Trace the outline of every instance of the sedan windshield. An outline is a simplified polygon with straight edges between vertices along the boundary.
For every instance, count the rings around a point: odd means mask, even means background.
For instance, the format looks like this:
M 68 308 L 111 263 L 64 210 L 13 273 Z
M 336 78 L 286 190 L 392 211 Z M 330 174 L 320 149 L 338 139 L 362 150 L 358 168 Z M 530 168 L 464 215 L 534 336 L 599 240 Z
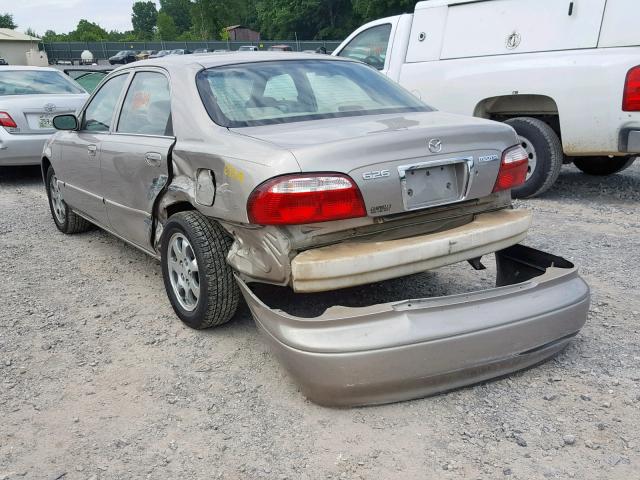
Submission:
M 59 72 L 53 71 L 27 70 L 5 70 L 0 72 L 0 96 L 17 95 L 50 94 L 81 94 L 86 92 L 81 87 Z
M 409 93 L 369 67 L 360 63 L 322 60 L 285 61 L 252 63 L 211 68 L 198 73 L 197 82 L 201 97 L 210 116 L 217 124 L 227 127 L 242 127 L 286 123 L 309 120 L 390 113 L 399 113 L 432 110 L 428 106 Z

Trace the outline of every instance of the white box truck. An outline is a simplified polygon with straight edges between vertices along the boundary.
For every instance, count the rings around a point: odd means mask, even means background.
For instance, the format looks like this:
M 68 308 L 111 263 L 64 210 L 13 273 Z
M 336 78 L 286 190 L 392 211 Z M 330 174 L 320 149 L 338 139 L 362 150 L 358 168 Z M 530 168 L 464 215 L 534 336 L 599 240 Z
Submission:
M 420 97 L 427 103 L 441 110 L 492 119 L 510 124 L 518 134 L 531 160 L 526 184 L 513 193 L 521 198 L 535 196 L 550 188 L 557 178 L 563 163 L 573 163 L 583 172 L 593 175 L 607 175 L 619 172 L 631 166 L 640 149 L 640 0 L 429 0 L 417 3 L 414 13 L 385 18 L 366 24 L 351 34 L 332 54 L 359 59 L 370 64 Z

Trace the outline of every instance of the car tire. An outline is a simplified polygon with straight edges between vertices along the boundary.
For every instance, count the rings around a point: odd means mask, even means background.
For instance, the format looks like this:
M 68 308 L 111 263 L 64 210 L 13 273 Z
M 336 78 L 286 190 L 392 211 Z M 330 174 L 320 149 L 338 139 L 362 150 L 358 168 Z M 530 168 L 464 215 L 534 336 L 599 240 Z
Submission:
M 84 232 L 94 227 L 91 223 L 71 210 L 64 201 L 58 185 L 54 169 L 49 165 L 46 176 L 46 188 L 50 210 L 55 224 L 59 231 L 66 234 L 72 234 Z
M 165 288 L 174 311 L 185 324 L 194 329 L 202 329 L 219 326 L 232 319 L 238 307 L 240 296 L 240 292 L 232 270 L 225 259 L 233 241 L 220 224 L 195 211 L 189 211 L 172 215 L 164 227 L 161 245 L 161 262 Z
M 573 162 L 577 168 L 586 174 L 596 176 L 605 176 L 618 173 L 630 167 L 636 159 L 636 157 L 617 157 L 599 156 L 597 157 L 579 157 L 574 159 Z
M 529 155 L 531 169 L 524 184 L 512 190 L 512 197 L 517 198 L 529 198 L 537 196 L 548 190 L 556 181 L 560 173 L 563 164 L 564 156 L 562 145 L 558 136 L 550 126 L 538 119 L 529 117 L 520 117 L 510 119 L 505 122 L 516 130 L 522 145 Z

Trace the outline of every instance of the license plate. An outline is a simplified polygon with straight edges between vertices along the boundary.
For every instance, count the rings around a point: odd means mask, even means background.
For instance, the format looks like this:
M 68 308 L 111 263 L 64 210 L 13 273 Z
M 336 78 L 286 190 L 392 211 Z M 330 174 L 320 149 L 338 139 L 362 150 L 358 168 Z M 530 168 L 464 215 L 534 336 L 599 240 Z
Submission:
M 469 167 L 472 159 L 447 160 L 440 162 L 426 162 L 418 164 L 399 167 L 399 171 L 402 185 L 402 192 L 405 209 L 410 210 L 454 202 L 463 199 L 466 194 L 469 176 Z
M 38 128 L 43 129 L 52 129 L 53 127 L 52 122 L 53 116 L 49 115 L 40 115 L 38 119 Z

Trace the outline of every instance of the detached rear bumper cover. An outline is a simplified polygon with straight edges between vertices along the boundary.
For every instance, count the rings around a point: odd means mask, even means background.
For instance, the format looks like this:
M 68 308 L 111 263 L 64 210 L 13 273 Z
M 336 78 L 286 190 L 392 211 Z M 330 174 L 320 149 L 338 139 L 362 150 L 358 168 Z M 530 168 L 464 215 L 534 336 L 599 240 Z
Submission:
M 422 397 L 503 375 L 535 364 L 559 352 L 585 323 L 590 299 L 589 287 L 580 277 L 571 263 L 559 257 L 519 245 L 496 252 L 498 288 L 466 294 L 396 302 L 360 308 L 332 307 L 316 318 L 300 318 L 268 307 L 239 279 L 239 284 L 258 326 L 266 335 L 276 354 L 310 400 L 323 405 L 344 406 L 386 403 Z

